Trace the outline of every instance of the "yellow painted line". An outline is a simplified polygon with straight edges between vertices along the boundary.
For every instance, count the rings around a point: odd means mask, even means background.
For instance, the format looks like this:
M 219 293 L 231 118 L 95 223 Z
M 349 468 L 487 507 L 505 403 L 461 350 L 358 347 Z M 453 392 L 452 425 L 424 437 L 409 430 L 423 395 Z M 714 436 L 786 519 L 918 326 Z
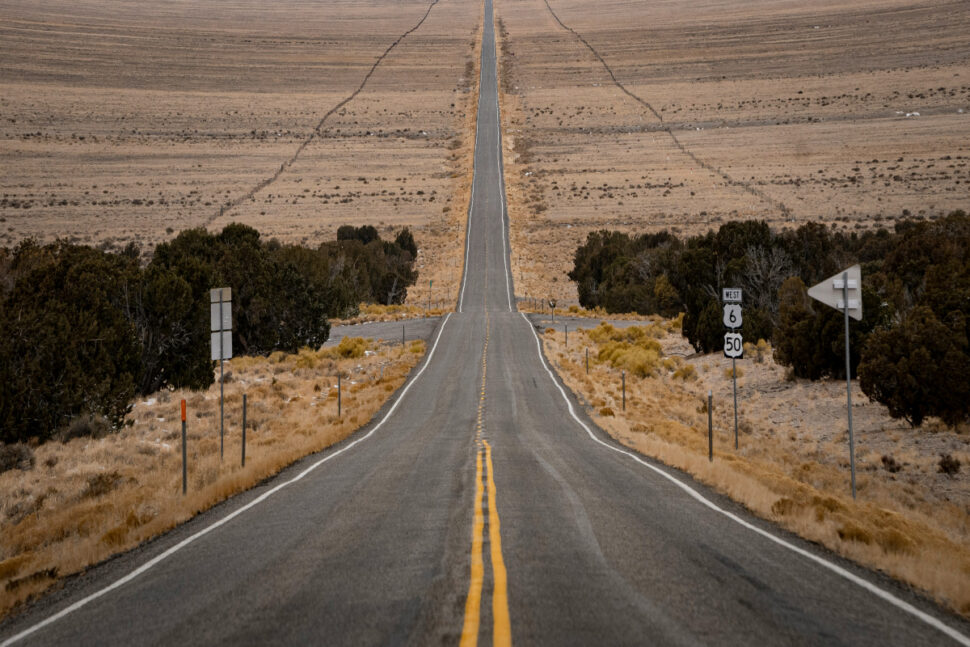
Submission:
M 493 645 L 503 647 L 512 645 L 511 637 L 507 587 L 507 573 L 501 549 L 500 522 L 497 508 L 496 489 L 494 478 L 490 444 L 485 440 L 487 471 L 489 519 L 489 537 L 494 585 L 492 598 L 493 608 Z
M 461 647 L 473 647 L 477 645 L 479 631 L 481 598 L 484 575 L 483 552 L 484 517 L 482 509 L 483 498 L 482 467 L 482 452 L 478 451 L 476 462 L 476 484 L 474 518 L 472 535 L 471 574 L 468 594 L 466 599 L 464 623 L 460 643 Z

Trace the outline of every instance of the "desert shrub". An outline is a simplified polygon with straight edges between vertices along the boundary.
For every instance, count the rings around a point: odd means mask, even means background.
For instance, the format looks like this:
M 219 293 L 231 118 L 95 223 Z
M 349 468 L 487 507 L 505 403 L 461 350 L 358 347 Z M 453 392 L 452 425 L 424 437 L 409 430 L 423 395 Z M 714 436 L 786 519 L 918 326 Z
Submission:
M 659 344 L 654 348 L 649 348 L 624 342 L 609 342 L 600 348 L 598 356 L 600 361 L 607 361 L 615 368 L 622 369 L 640 377 L 646 377 L 654 374 L 659 364 L 660 356 Z
M 339 239 L 314 249 L 262 240 L 257 230 L 234 222 L 215 234 L 201 228 L 183 231 L 172 240 L 158 245 L 146 267 L 139 265 L 140 251 L 133 243 L 117 253 L 62 242 L 41 246 L 28 240 L 12 250 L 0 248 L 0 442 L 13 442 L 34 437 L 44 441 L 59 429 L 70 435 L 77 420 L 105 420 L 112 429 L 121 425 L 135 393 L 148 394 L 164 387 L 207 388 L 214 380 L 209 350 L 209 289 L 223 284 L 232 287 L 234 354 L 265 355 L 277 350 L 295 352 L 303 346 L 320 347 L 330 335 L 328 317 L 353 315 L 361 301 L 401 303 L 418 275 L 413 268 L 416 246 L 409 230 L 400 232 L 394 242 L 382 241 L 373 227 L 343 229 Z M 94 432 L 76 427 L 79 436 Z
M 4 444 L 0 443 L 0 473 L 15 469 L 27 471 L 33 468 L 35 464 L 35 457 L 33 451 L 27 444 L 21 443 Z
M 898 462 L 895 459 L 892 455 L 884 455 L 880 458 L 885 470 L 891 473 L 896 473 L 902 470 L 903 466 Z
M 771 350 L 770 345 L 764 338 L 760 338 L 757 343 L 753 356 L 756 363 L 763 363 Z
M 797 375 L 807 377 L 844 376 L 840 343 L 844 343 L 839 313 L 819 304 L 806 304 L 784 314 L 785 298 L 778 293 L 794 289 L 785 282 L 797 277 L 803 286 L 813 284 L 853 262 L 862 263 L 865 277 L 863 299 L 866 319 L 853 325 L 853 336 L 864 337 L 877 327 L 888 327 L 914 305 L 928 305 L 942 321 L 946 313 L 958 309 L 970 320 L 970 264 L 970 218 L 959 211 L 935 222 L 901 221 L 893 231 L 882 230 L 848 234 L 835 232 L 819 223 L 808 223 L 792 231 L 772 232 L 765 222 L 739 221 L 724 223 L 718 230 L 680 240 L 669 232 L 632 236 L 616 231 L 593 231 L 575 253 L 570 278 L 575 281 L 582 306 L 588 309 L 602 307 L 608 312 L 635 311 L 642 314 L 683 315 L 680 330 L 697 351 L 711 352 L 722 349 L 724 331 L 719 300 L 721 288 L 736 286 L 744 289 L 745 308 L 743 333 L 746 339 L 768 339 L 776 348 L 775 359 L 794 368 Z M 853 371 L 860 358 L 857 351 L 852 358 Z
M 951 477 L 959 473 L 961 466 L 961 462 L 956 458 L 949 454 L 942 454 L 938 466 L 938 470 L 939 472 Z
M 302 347 L 298 352 L 294 362 L 295 368 L 299 369 L 301 368 L 312 369 L 316 367 L 321 359 L 321 353 L 308 347 Z
M 102 472 L 88 477 L 86 486 L 79 496 L 82 498 L 97 498 L 105 495 L 115 489 L 117 485 L 122 479 L 121 475 L 115 471 L 109 472 Z
M 626 328 L 617 328 L 605 322 L 588 332 L 589 338 L 600 345 L 597 355 L 598 361 L 608 363 L 615 368 L 622 369 L 640 377 L 652 376 L 660 365 L 662 353 L 661 346 L 654 336 L 662 333 L 662 328 L 633 326 Z
M 844 541 L 851 541 L 866 544 L 872 543 L 873 537 L 869 531 L 851 522 L 847 522 L 837 530 L 838 537 Z
M 860 387 L 869 397 L 887 406 L 891 416 L 907 420 L 913 426 L 919 426 L 927 416 L 938 416 L 948 424 L 954 425 L 967 419 L 970 414 L 970 376 L 966 373 L 970 362 L 967 352 L 967 340 L 962 317 L 952 318 L 949 325 L 940 322 L 928 307 L 922 306 L 911 310 L 896 327 L 874 331 L 866 343 L 863 361 L 859 368 Z
M 347 358 L 358 358 L 363 357 L 368 347 L 368 343 L 365 339 L 358 337 L 343 337 L 337 347 L 337 352 L 340 357 Z
M 0 308 L 0 441 L 11 443 L 34 437 L 44 440 L 75 417 L 84 414 L 104 416 L 115 426 L 120 424 L 135 393 L 139 362 L 137 331 L 127 315 L 126 290 L 138 280 L 138 261 L 125 254 L 109 254 L 92 248 L 61 243 L 40 247 L 29 241 L 20 245 L 13 253 L 8 276 L 9 283 Z
M 686 381 L 693 381 L 697 379 L 697 374 L 694 365 L 690 364 L 685 364 L 674 372 L 674 377 Z
M 99 438 L 103 437 L 112 431 L 111 422 L 103 417 L 86 414 L 75 418 L 70 423 L 55 434 L 56 439 L 62 442 L 67 442 L 76 438 Z

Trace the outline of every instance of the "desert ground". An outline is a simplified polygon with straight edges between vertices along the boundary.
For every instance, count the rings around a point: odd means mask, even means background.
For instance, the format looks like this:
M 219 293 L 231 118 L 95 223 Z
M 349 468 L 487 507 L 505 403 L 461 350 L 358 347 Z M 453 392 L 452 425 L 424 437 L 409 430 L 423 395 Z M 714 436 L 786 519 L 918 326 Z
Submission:
M 411 226 L 419 246 L 419 286 L 411 290 L 414 302 L 426 303 L 428 279 L 434 280 L 434 299 L 451 298 L 457 291 L 473 139 L 481 6 L 470 0 L 306 4 L 301 2 L 119 3 L 92 0 L 79 2 L 0 2 L 0 245 L 12 245 L 29 236 L 44 241 L 56 238 L 120 247 L 134 240 L 145 250 L 185 228 L 205 226 L 216 230 L 234 220 L 255 226 L 267 237 L 312 245 L 331 238 L 341 224 L 373 224 L 384 234 Z
M 739 3 L 634 2 L 618 0 L 594 4 L 569 0 L 497 0 L 495 4 L 500 42 L 504 138 L 517 295 L 554 295 L 562 303 L 576 302 L 576 290 L 565 275 L 572 266 L 572 253 L 590 230 L 606 228 L 637 232 L 670 229 L 683 235 L 703 232 L 731 219 L 765 219 L 775 228 L 794 227 L 811 220 L 848 230 L 885 226 L 904 216 L 932 218 L 970 206 L 970 14 L 961 2 L 870 0 L 797 4 L 775 0 Z
M 718 354 L 693 357 L 675 322 L 657 319 L 640 325 L 659 344 L 660 352 L 626 371 L 626 405 L 623 401 L 621 367 L 612 365 L 604 351 L 611 338 L 628 339 L 622 331 L 607 333 L 593 321 L 581 328 L 571 327 L 568 342 L 561 326 L 545 328 L 543 339 L 547 358 L 600 426 L 623 444 L 685 471 L 721 491 L 759 515 L 847 557 L 916 586 L 959 613 L 970 615 L 970 496 L 964 467 L 970 463 L 970 429 L 951 430 L 934 420 L 915 434 L 904 421 L 890 419 L 885 407 L 870 401 L 853 384 L 853 410 L 858 499 L 851 498 L 845 383 L 834 379 L 812 382 L 785 377 L 786 370 L 773 361 L 769 345 L 748 346 L 745 359 L 738 362 L 739 449 L 734 450 L 734 418 L 730 360 Z M 708 462 L 707 392 L 713 393 L 714 461 Z M 962 470 L 950 475 L 939 469 L 942 455 L 961 461 Z M 589 374 L 584 363 L 587 347 L 591 356 Z
M 305 349 L 296 354 L 277 352 L 266 358 L 237 357 L 226 363 L 224 459 L 220 459 L 219 384 L 202 391 L 164 390 L 134 403 L 126 426 L 116 433 L 46 443 L 33 450 L 30 469 L 11 469 L 0 474 L 0 617 L 25 600 L 68 576 L 159 534 L 230 497 L 269 478 L 303 456 L 339 442 L 367 423 L 404 382 L 425 353 L 425 340 L 386 344 L 374 339 L 344 338 L 340 344 L 317 351 Z M 187 495 L 181 494 L 181 459 L 180 402 L 186 401 Z M 246 464 L 241 466 L 242 445 L 241 434 L 243 392 L 248 394 Z M 338 416 L 338 371 L 341 376 L 341 408 Z

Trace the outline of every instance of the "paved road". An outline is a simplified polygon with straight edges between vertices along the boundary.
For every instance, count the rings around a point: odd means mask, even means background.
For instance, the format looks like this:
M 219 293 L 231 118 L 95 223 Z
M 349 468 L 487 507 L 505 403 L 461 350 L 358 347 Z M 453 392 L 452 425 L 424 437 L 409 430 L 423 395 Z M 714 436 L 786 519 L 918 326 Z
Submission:
M 944 630 L 967 631 L 967 626 L 885 579 L 845 563 L 757 521 L 685 478 L 628 453 L 596 431 L 560 388 L 542 359 L 532 325 L 512 308 L 499 139 L 491 2 L 486 14 L 474 188 L 467 245 L 467 272 L 458 312 L 440 320 L 427 357 L 402 394 L 367 429 L 327 452 L 308 458 L 275 479 L 224 504 L 149 545 L 89 571 L 1 628 L 4 639 L 29 631 L 22 643 L 51 645 L 260 644 L 507 644 L 589 645 L 594 644 L 835 644 L 910 645 L 951 643 Z

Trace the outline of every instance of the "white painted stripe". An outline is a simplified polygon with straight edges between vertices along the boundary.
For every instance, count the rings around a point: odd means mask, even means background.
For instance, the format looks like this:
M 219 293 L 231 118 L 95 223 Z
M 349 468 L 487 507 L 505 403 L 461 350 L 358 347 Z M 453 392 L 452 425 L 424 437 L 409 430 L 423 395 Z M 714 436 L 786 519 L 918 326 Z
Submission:
M 912 615 L 951 638 L 959 644 L 970 647 L 970 638 L 892 594 L 830 561 L 809 552 L 756 526 L 736 515 L 718 506 L 665 470 L 649 463 L 632 452 L 617 447 L 598 438 L 589 427 L 578 417 L 571 402 L 563 388 L 555 378 L 543 354 L 539 337 L 524 313 L 520 313 L 534 336 L 540 360 L 553 383 L 559 391 L 566 403 L 570 414 L 577 423 L 584 429 L 591 439 L 608 449 L 629 457 L 667 479 L 703 505 L 769 540 L 806 558 L 854 583 L 883 600 Z
M 459 296 L 458 313 L 463 313 L 463 302 L 467 281 L 469 266 L 469 256 L 472 222 L 472 217 L 475 198 L 475 192 L 477 180 L 477 153 L 479 145 L 479 119 L 481 99 L 481 93 L 476 108 L 475 147 L 473 154 L 473 179 L 470 199 L 468 209 L 466 223 L 465 256 L 462 283 Z M 484 57 L 484 52 L 480 52 L 480 66 L 479 93 L 481 92 L 484 67 L 483 63 Z M 483 27 L 483 38 L 484 36 L 484 25 Z
M 501 119 L 497 88 L 497 50 L 493 47 L 496 69 L 496 96 L 495 103 L 496 125 L 497 171 L 500 182 L 500 195 L 502 211 L 502 230 L 501 234 L 506 283 L 508 308 L 509 312 L 513 312 L 512 303 L 511 274 L 509 267 L 506 237 L 509 232 L 504 177 L 504 169 L 501 130 Z M 493 46 L 494 44 L 494 32 L 493 34 Z
M 385 424 L 401 403 L 409 389 L 416 383 L 430 363 L 451 313 L 449 313 L 443 321 L 431 350 L 419 371 L 405 387 L 386 414 L 369 432 L 340 449 L 320 459 L 291 479 L 277 485 L 250 502 L 178 543 L 106 587 L 72 604 L 66 608 L 0 643 L 0 647 L 7 647 L 52 624 L 97 599 L 135 579 L 177 552 L 257 505 L 284 488 L 301 480 L 326 462 L 347 451 L 370 437 Z

